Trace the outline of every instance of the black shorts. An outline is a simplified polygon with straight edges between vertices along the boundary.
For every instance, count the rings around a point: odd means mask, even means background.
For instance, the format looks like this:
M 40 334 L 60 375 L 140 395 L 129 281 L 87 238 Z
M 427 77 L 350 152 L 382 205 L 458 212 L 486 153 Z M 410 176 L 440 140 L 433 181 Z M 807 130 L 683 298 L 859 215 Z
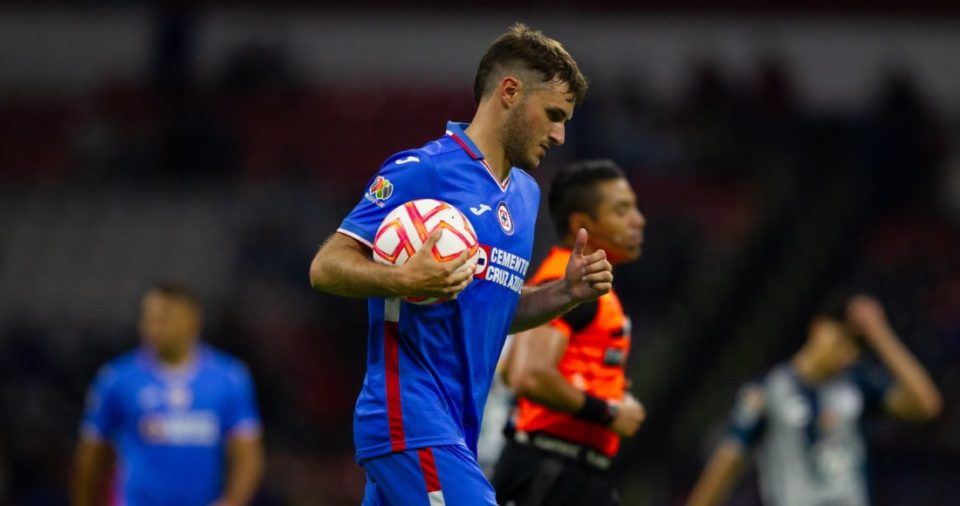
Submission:
M 620 498 L 609 472 L 594 468 L 586 464 L 509 440 L 494 470 L 494 475 L 491 481 L 496 491 L 498 504 L 502 506 L 620 506 Z

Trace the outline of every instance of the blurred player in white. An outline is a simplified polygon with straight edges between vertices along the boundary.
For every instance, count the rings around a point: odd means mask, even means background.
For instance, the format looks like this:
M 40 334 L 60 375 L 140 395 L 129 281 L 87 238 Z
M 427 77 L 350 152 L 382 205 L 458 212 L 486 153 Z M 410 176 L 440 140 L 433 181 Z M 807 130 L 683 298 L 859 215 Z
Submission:
M 729 433 L 714 452 L 689 498 L 688 506 L 723 505 L 742 470 L 751 450 L 755 450 L 762 497 L 765 504 L 781 506 L 864 506 L 870 503 L 866 472 L 866 443 L 861 426 L 862 416 L 876 410 L 898 419 L 920 421 L 936 418 L 941 409 L 941 396 L 928 374 L 902 343 L 891 327 L 879 302 L 866 294 L 829 300 L 810 323 L 806 343 L 789 361 L 776 367 L 760 381 L 742 386 L 732 416 Z M 869 370 L 857 363 L 863 346 L 876 353 L 886 370 Z

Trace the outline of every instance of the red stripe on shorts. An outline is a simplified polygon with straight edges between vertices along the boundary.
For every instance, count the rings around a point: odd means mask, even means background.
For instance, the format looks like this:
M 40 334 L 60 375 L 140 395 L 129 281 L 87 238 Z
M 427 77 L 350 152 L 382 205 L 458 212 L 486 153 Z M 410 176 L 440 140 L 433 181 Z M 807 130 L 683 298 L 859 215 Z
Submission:
M 401 396 L 399 372 L 398 323 L 386 321 L 384 325 L 384 344 L 386 379 L 386 397 L 389 432 L 392 452 L 405 451 L 406 447 L 401 402 Z
M 442 490 L 432 450 L 429 446 L 418 450 L 418 457 L 419 455 L 421 469 L 423 473 L 428 494 L 434 492 Z

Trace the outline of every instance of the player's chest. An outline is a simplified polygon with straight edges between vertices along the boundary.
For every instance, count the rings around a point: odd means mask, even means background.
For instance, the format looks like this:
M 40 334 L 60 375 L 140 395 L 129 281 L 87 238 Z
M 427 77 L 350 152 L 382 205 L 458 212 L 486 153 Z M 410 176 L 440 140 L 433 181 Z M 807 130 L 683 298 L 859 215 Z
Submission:
M 465 182 L 454 191 L 448 192 L 447 201 L 454 205 L 468 218 L 476 233 L 480 247 L 477 259 L 476 280 L 491 282 L 483 285 L 485 289 L 502 288 L 518 294 L 529 270 L 534 236 L 537 207 L 536 196 L 516 191 L 490 190 L 491 184 L 469 184 Z
M 816 390 L 793 390 L 777 397 L 773 413 L 775 422 L 787 428 L 803 432 L 813 431 L 822 435 L 836 434 L 857 429 L 863 410 L 863 397 L 859 390 L 847 384 L 840 383 Z
M 188 382 L 166 382 L 147 379 L 133 385 L 125 391 L 124 398 L 120 404 L 122 423 L 143 442 L 150 444 L 184 446 L 214 446 L 221 440 L 221 416 L 226 406 L 226 398 L 217 394 L 213 384 L 196 381 Z

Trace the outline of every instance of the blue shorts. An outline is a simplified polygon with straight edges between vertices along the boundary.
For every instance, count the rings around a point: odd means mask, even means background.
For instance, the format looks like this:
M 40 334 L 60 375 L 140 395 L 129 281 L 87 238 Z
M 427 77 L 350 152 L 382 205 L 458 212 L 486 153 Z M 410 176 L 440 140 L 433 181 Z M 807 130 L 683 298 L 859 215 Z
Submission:
M 363 462 L 367 480 L 362 506 L 496 506 L 496 493 L 476 462 L 476 457 L 463 445 L 445 445 L 397 452 Z

